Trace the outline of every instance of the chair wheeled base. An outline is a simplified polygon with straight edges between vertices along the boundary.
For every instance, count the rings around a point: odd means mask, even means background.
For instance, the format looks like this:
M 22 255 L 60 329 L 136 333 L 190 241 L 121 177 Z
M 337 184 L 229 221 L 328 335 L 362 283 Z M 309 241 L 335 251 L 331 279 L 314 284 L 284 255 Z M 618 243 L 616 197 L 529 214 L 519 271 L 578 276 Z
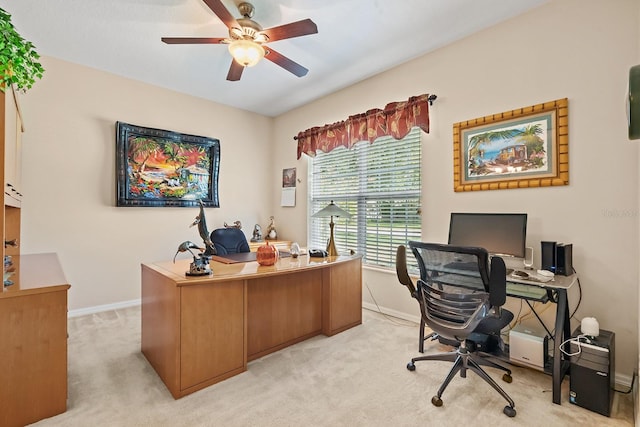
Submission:
M 436 395 L 432 397 L 431 401 L 433 405 L 439 407 L 443 405 L 441 397 L 449 383 L 459 371 L 462 378 L 466 378 L 466 370 L 469 369 L 473 371 L 505 398 L 509 404 L 503 408 L 503 413 L 509 417 L 515 417 L 516 413 L 514 401 L 509 396 L 487 373 L 482 369 L 480 365 L 490 366 L 505 371 L 502 378 L 504 382 L 511 383 L 512 381 L 511 370 L 490 360 L 481 357 L 476 359 L 468 350 L 464 341 L 456 350 L 449 352 L 422 356 L 414 358 L 407 364 L 408 371 L 416 371 L 415 362 L 419 361 L 430 360 L 447 361 L 454 362 L 452 367 Z

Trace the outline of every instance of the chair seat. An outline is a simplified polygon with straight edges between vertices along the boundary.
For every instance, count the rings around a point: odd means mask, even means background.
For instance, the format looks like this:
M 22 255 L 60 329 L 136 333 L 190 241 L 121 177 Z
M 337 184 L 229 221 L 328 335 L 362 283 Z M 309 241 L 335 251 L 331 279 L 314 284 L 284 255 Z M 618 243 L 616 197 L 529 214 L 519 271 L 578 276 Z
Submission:
M 478 325 L 474 330 L 474 332 L 489 334 L 491 333 L 495 333 L 495 331 L 499 331 L 508 325 L 512 321 L 514 317 L 513 313 L 507 310 L 503 309 L 500 312 L 500 317 L 488 316 L 482 319 Z

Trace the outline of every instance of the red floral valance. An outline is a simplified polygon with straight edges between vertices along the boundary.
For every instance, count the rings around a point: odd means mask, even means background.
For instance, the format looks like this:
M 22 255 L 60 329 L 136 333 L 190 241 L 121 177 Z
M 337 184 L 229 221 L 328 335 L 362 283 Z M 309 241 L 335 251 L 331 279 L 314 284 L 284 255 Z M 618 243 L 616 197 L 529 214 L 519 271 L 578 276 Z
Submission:
M 372 109 L 364 113 L 351 116 L 346 120 L 318 127 L 313 127 L 297 134 L 297 158 L 299 159 L 303 153 L 313 157 L 319 151 L 327 153 L 340 146 L 351 148 L 355 143 L 366 140 L 372 143 L 376 139 L 382 136 L 391 136 L 397 139 L 404 138 L 411 129 L 417 126 L 427 133 L 429 132 L 429 108 L 430 98 L 428 94 L 411 97 L 406 101 L 389 103 L 382 109 Z

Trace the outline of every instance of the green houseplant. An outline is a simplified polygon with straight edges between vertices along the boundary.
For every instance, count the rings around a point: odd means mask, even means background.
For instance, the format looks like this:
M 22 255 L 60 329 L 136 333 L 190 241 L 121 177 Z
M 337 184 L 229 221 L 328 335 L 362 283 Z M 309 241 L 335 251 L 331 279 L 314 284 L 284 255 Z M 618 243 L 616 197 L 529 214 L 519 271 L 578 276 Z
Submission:
M 0 8 L 0 90 L 4 91 L 12 85 L 19 90 L 25 91 L 31 88 L 36 79 L 40 79 L 43 75 L 44 69 L 38 61 L 40 57 L 36 51 L 33 43 L 24 39 L 16 30 L 11 22 L 11 15 L 4 10 Z

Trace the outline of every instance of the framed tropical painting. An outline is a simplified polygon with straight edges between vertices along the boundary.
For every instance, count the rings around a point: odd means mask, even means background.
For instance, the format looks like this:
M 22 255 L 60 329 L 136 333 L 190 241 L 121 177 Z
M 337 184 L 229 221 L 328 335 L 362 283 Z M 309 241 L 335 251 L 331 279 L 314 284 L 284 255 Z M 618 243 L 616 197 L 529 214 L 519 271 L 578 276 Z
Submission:
M 568 141 L 568 99 L 557 100 L 453 124 L 454 192 L 485 190 L 538 187 L 568 185 L 569 180 Z
M 116 122 L 116 190 L 117 206 L 144 206 L 149 207 L 168 206 L 189 207 L 198 206 L 201 199 L 204 205 L 210 207 L 219 207 L 218 188 L 218 181 L 220 162 L 220 145 L 218 139 L 192 135 Z

